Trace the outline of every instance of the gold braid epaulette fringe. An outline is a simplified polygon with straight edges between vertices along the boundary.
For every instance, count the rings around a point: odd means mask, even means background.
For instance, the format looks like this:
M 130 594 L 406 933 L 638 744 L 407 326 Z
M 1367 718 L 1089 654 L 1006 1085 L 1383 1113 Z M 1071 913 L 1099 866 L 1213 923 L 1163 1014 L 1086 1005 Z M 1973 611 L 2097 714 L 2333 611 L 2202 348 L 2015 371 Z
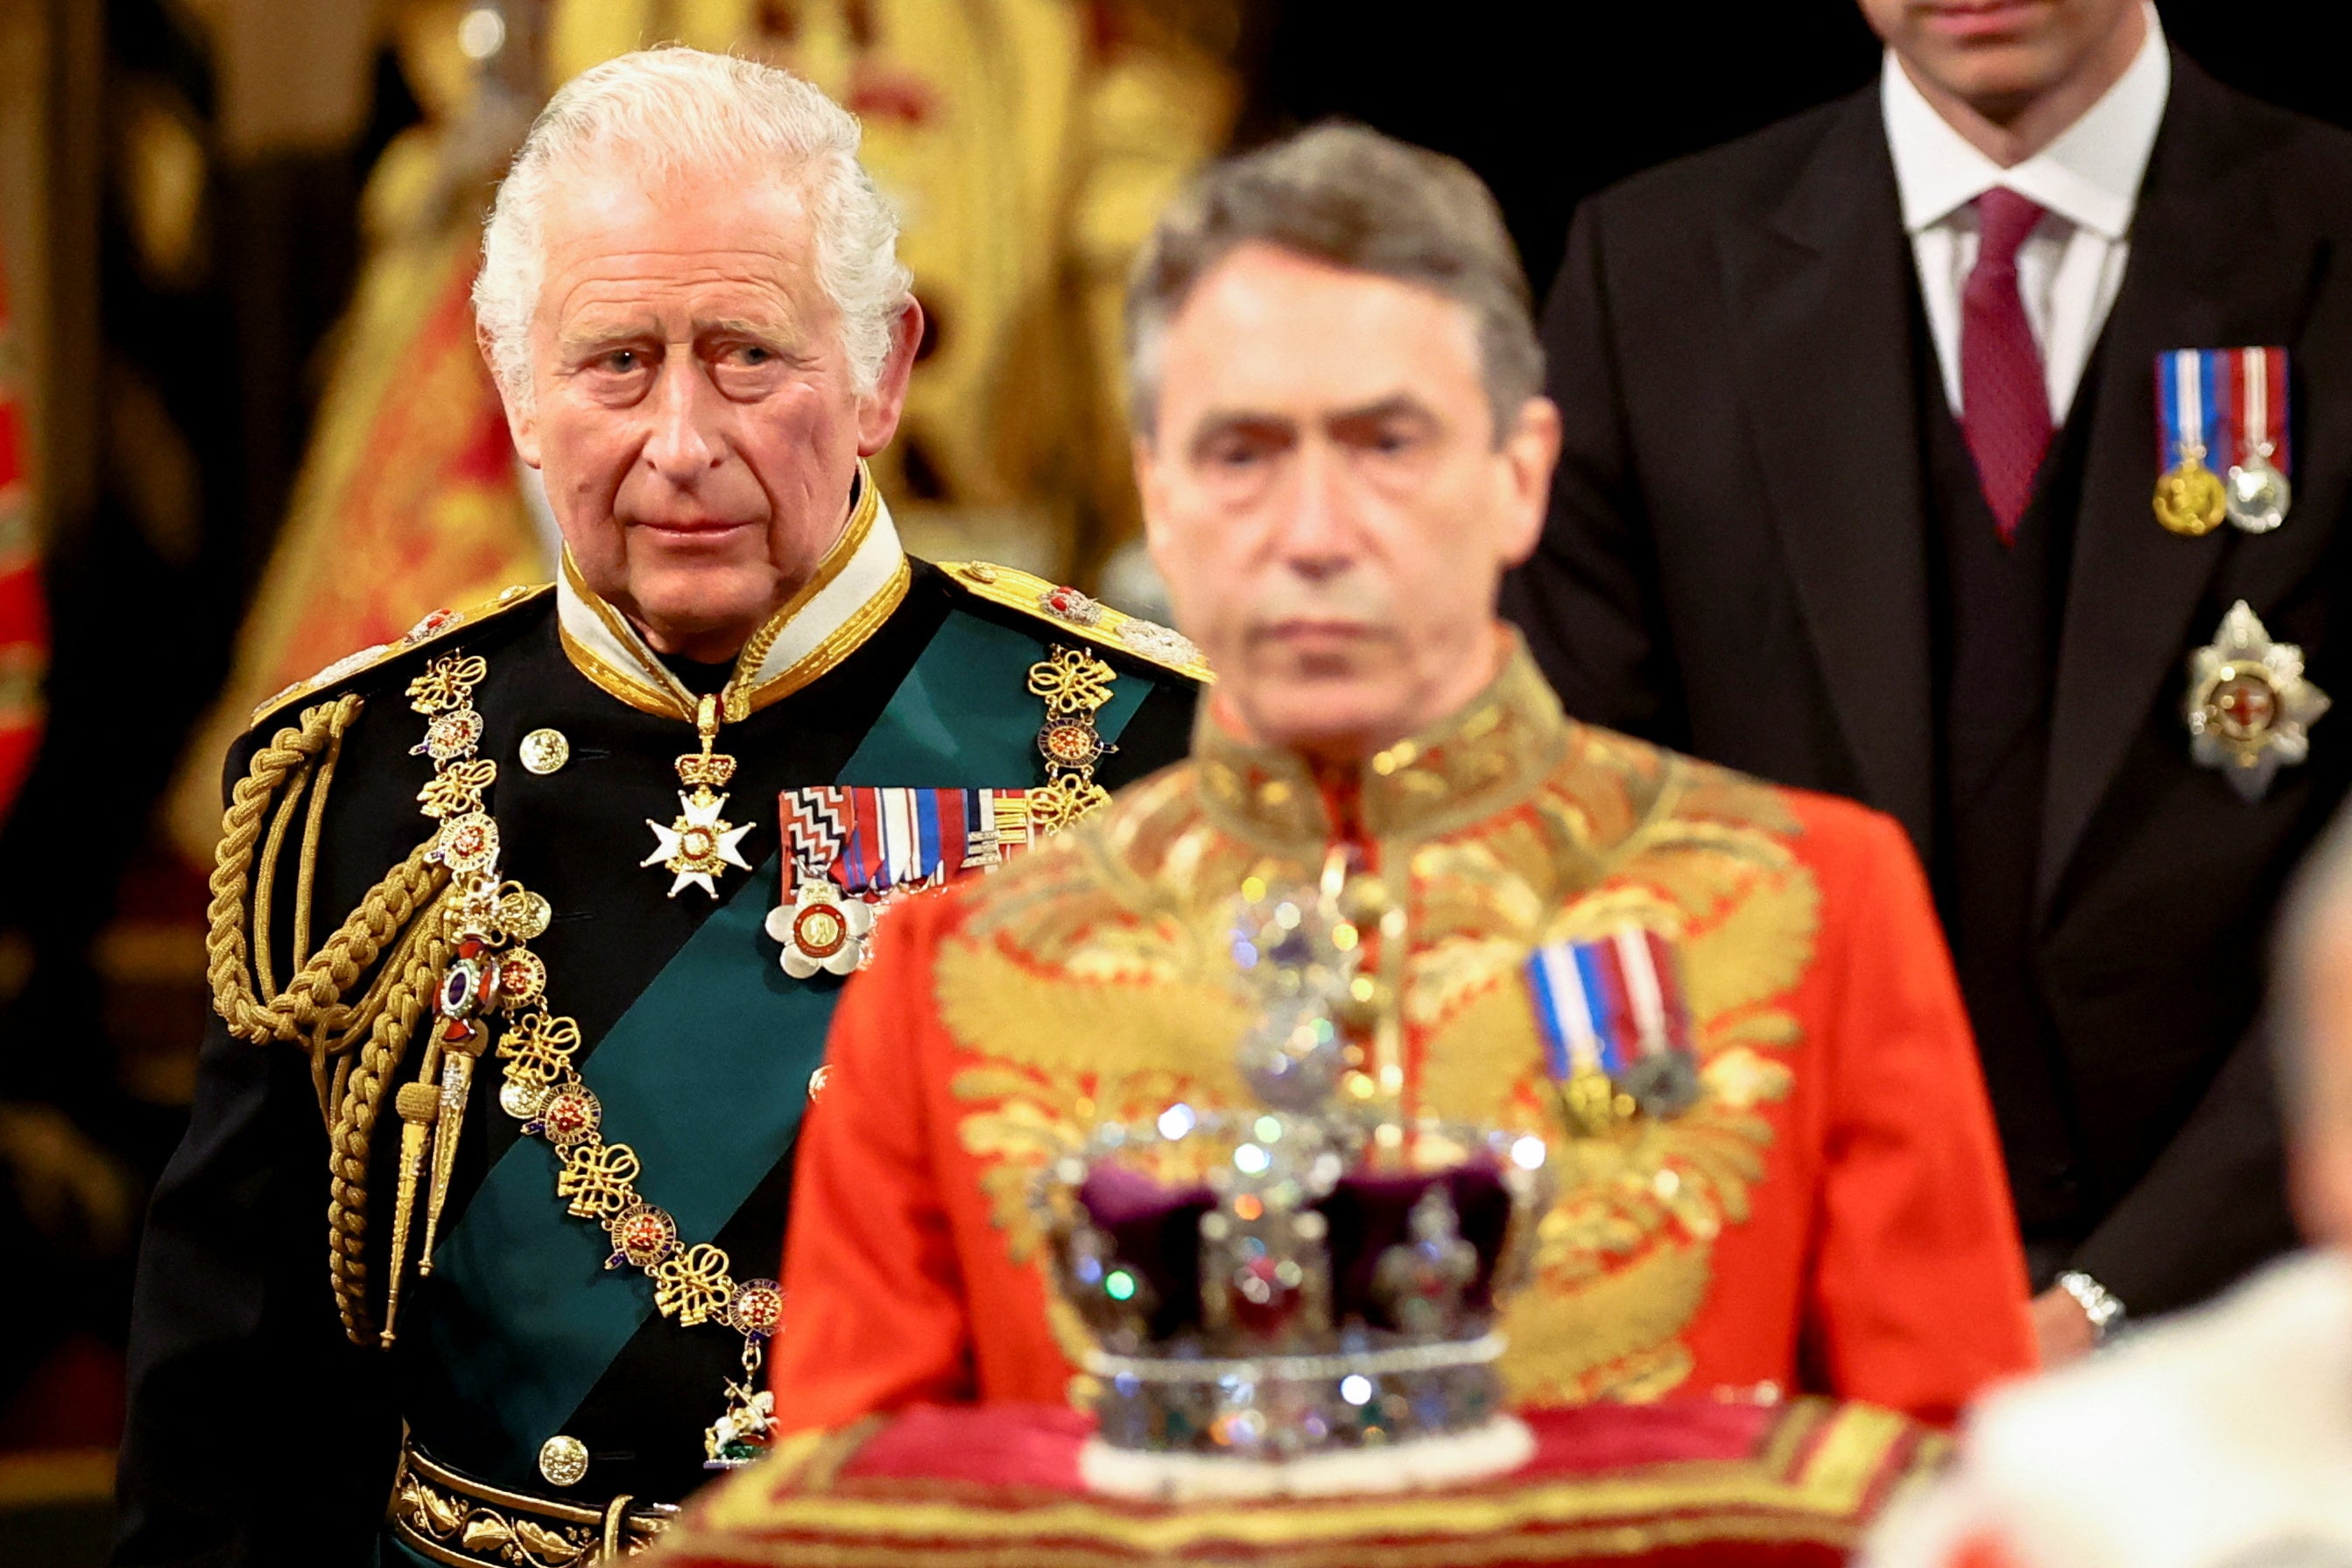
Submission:
M 316 954 L 308 954 L 312 894 L 324 808 L 343 737 L 363 706 L 357 694 L 308 708 L 257 752 L 232 793 L 210 885 L 207 971 L 216 1009 L 232 1035 L 255 1044 L 290 1043 L 305 1048 L 331 1145 L 330 1274 L 346 1333 L 356 1343 L 376 1343 L 363 1257 L 369 1151 L 384 1093 L 449 959 L 452 946 L 432 913 L 450 882 L 448 869 L 428 859 L 430 836 L 379 882 Z M 282 992 L 275 987 L 270 958 L 271 902 L 284 844 L 299 815 L 302 818 L 292 926 L 291 977 Z M 388 947 L 392 953 L 355 1003 L 344 1000 Z

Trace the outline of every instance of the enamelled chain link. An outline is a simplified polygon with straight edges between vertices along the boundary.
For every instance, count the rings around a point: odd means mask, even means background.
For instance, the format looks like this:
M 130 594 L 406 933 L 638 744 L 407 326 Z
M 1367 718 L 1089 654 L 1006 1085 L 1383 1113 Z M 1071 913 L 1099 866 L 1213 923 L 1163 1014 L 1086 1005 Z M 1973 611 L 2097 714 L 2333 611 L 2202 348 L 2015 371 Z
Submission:
M 547 899 L 499 876 L 499 829 L 481 802 L 497 766 L 475 756 L 485 726 L 472 706 L 471 690 L 487 674 L 482 659 L 451 654 L 436 659 L 408 688 L 413 708 L 428 717 L 427 739 L 415 749 L 432 757 L 436 773 L 419 796 L 425 814 L 442 821 L 435 852 L 452 874 L 448 920 L 456 951 L 442 988 L 442 1033 L 453 1052 L 482 1049 L 480 1017 L 494 1009 L 509 1015 L 495 1051 L 503 1066 L 499 1107 L 554 1149 L 561 1162 L 555 1186 L 572 1216 L 598 1222 L 612 1240 L 605 1268 L 634 1267 L 652 1281 L 656 1310 L 688 1327 L 719 1321 L 743 1336 L 743 1381 L 728 1386 L 728 1408 L 705 1434 L 709 1466 L 730 1469 L 755 1458 L 764 1447 L 766 1414 L 756 1390 L 764 1345 L 782 1318 L 782 1291 L 772 1278 L 737 1281 L 727 1252 L 711 1243 L 683 1245 L 674 1218 L 639 1195 L 641 1161 L 630 1145 L 602 1140 L 604 1108 L 572 1061 L 583 1040 L 576 1019 L 549 1010 L 544 964 L 522 944 L 546 930 L 552 915 Z M 444 1078 L 441 1115 L 448 1118 L 452 1087 Z M 459 1112 L 465 1099 L 462 1082 L 455 1091 Z M 436 1171 L 436 1199 L 446 1182 Z
M 1036 741 L 1048 778 L 1044 787 L 1028 791 L 1027 807 L 1032 823 L 1041 834 L 1055 834 L 1107 805 L 1109 792 L 1094 780 L 1095 767 L 1103 756 L 1118 748 L 1101 738 L 1095 716 L 1111 701 L 1117 674 L 1113 667 L 1084 649 L 1054 644 L 1047 659 L 1029 667 L 1027 690 L 1043 700 L 1046 713 Z

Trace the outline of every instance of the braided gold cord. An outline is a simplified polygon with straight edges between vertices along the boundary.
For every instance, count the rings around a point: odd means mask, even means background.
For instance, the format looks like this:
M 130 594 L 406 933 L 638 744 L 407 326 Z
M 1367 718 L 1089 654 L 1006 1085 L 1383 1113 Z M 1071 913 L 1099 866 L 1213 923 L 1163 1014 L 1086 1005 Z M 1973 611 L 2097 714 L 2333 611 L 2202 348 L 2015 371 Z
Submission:
M 331 937 L 304 962 L 285 988 L 265 1001 L 256 994 L 251 946 L 263 933 L 248 933 L 256 846 L 272 800 L 294 774 L 307 772 L 315 757 L 336 744 L 362 707 L 362 698 L 353 695 L 303 711 L 299 727 L 282 728 L 254 758 L 247 776 L 233 789 L 210 889 L 207 972 L 216 1009 L 233 1035 L 257 1044 L 280 1042 L 306 1044 L 340 1030 L 348 1049 L 350 1010 L 341 1001 L 383 950 L 447 883 L 446 870 L 429 859 L 433 841 L 423 842 L 373 887 Z M 306 914 L 308 900 L 298 888 L 298 915 Z M 306 843 L 302 859 L 311 862 L 316 847 Z
M 313 912 L 312 904 L 317 857 L 320 843 L 324 810 L 342 744 L 342 733 L 331 733 L 311 785 L 310 801 L 298 871 L 295 914 L 290 951 L 290 965 L 299 972 L 309 959 Z
M 251 925 L 256 936 L 252 958 L 260 993 L 275 994 L 277 990 L 272 956 L 267 934 L 272 929 L 276 883 L 284 841 L 312 775 L 313 762 L 307 757 L 289 774 L 280 791 L 251 884 Z M 303 958 L 298 953 L 292 966 L 299 972 Z
M 367 1223 L 367 1182 L 373 1134 L 387 1091 L 455 947 L 442 928 L 437 902 L 404 936 L 377 984 L 371 991 L 383 993 L 375 1020 L 342 1083 L 331 1127 L 329 1231 L 331 1281 L 347 1336 L 363 1347 L 379 1344 L 374 1317 L 367 1299 L 368 1270 L 364 1255 Z
M 306 1048 L 331 1145 L 330 1270 L 345 1332 L 360 1344 L 376 1343 L 366 1292 L 367 1176 L 372 1137 L 385 1093 L 453 952 L 437 911 L 450 875 L 431 855 L 430 837 L 381 880 L 315 955 L 306 953 L 325 798 L 343 737 L 364 706 L 354 694 L 303 710 L 297 724 L 278 730 L 233 789 L 210 886 L 207 972 L 216 1009 L 234 1036 L 256 1044 L 291 1043 Z M 292 956 L 296 970 L 282 992 L 271 984 L 267 954 L 270 884 L 306 784 L 310 795 L 298 865 Z M 392 954 L 354 1005 L 344 1000 L 389 946 Z

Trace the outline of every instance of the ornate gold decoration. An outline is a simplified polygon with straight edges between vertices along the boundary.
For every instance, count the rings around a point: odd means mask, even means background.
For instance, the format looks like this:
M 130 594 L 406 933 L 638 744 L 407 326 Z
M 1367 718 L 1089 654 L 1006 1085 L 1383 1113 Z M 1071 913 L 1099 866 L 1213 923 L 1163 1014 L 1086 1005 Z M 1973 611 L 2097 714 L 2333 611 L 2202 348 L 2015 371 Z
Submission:
M 538 1468 L 543 1479 L 559 1487 L 571 1487 L 584 1479 L 590 1465 L 590 1455 L 584 1444 L 575 1437 L 560 1434 L 547 1439 L 541 1448 L 538 1458 Z
M 1071 773 L 1056 777 L 1044 787 L 1028 791 L 1026 803 L 1031 822 L 1037 832 L 1047 836 L 1059 833 L 1109 803 L 1109 791 L 1088 779 Z
M 1652 1396 L 1678 1385 L 1692 1365 L 1681 1339 L 1709 1287 L 1716 1239 L 1747 1218 L 1774 1134 L 1764 1110 L 1790 1092 L 1798 1023 L 1785 1000 L 1813 959 L 1820 888 L 1787 842 L 1798 825 L 1775 790 L 1622 738 L 1567 725 L 1532 666 L 1519 659 L 1453 723 L 1372 758 L 1359 794 L 1382 885 L 1364 912 L 1381 937 L 1366 979 L 1397 998 L 1399 1039 L 1374 1042 L 1360 1076 L 1367 1106 L 1542 1133 L 1554 1146 L 1563 1193 L 1535 1236 L 1537 1280 L 1510 1310 L 1505 1374 L 1522 1397 Z M 1224 981 L 1231 896 L 1247 879 L 1313 884 L 1328 842 L 1320 796 L 1295 761 L 1243 747 L 1202 724 L 1193 765 L 1127 791 L 1076 854 L 1034 857 L 1007 869 L 939 955 L 933 985 L 941 1021 L 962 1052 L 951 1080 L 962 1145 L 979 1163 L 990 1209 L 1016 1260 L 1037 1245 L 1025 1198 L 1032 1176 L 1103 1121 L 1147 1118 L 1176 1100 L 1209 1110 L 1245 1100 L 1227 1061 L 1201 1042 L 1234 1039 L 1243 1019 Z M 1520 967 L 1539 943 L 1605 935 L 1630 921 L 1669 934 L 1681 948 L 1703 1092 L 1688 1113 L 1612 1128 L 1607 1136 L 1563 1136 Z M 1066 1348 L 1085 1344 L 1075 1322 L 1055 1322 Z
M 1058 716 L 1090 715 L 1110 702 L 1115 674 L 1110 665 L 1085 652 L 1055 644 L 1047 660 L 1030 666 L 1028 690 L 1046 702 L 1050 713 Z
M 1769 1414 L 1755 1446 L 1734 1457 L 1666 1460 L 1599 1479 L 1587 1475 L 1425 1492 L 1402 1507 L 1385 1499 L 1271 1509 L 1244 1502 L 1202 1502 L 1166 1511 L 1061 1497 L 1003 1498 L 987 1509 L 941 1507 L 936 1490 L 913 1482 L 837 1487 L 831 1480 L 874 1435 L 867 1424 L 785 1439 L 772 1464 L 700 1493 L 693 1514 L 665 1542 L 682 1560 L 693 1562 L 874 1563 L 919 1560 L 929 1568 L 992 1568 L 1011 1561 L 1045 1561 L 1035 1543 L 1050 1541 L 1055 1568 L 1087 1568 L 1210 1557 L 1241 1539 L 1252 1542 L 1253 1560 L 1294 1568 L 1358 1568 L 1368 1562 L 1420 1568 L 1475 1563 L 1627 1563 L 1649 1558 L 1756 1555 L 1761 1543 L 1843 1553 L 1889 1498 L 1914 1490 L 1948 1460 L 1948 1441 L 1893 1411 L 1801 1397 Z M 1410 1514 L 1412 1540 L 1398 1542 L 1400 1514 Z
M 625 1495 L 601 1509 L 514 1492 L 472 1479 L 431 1460 L 412 1447 L 404 1450 L 388 1521 L 395 1540 L 429 1561 L 470 1568 L 583 1568 L 646 1552 L 662 1538 L 679 1511 L 673 1505 L 640 1504 Z M 541 1474 L 555 1486 L 572 1486 L 587 1473 L 587 1450 L 575 1438 L 559 1435 L 541 1448 Z
M 436 716 L 471 706 L 471 689 L 488 675 L 487 663 L 482 657 L 450 654 L 433 659 L 408 685 L 405 691 L 412 708 L 420 715 Z M 475 738 L 478 739 L 479 728 L 475 729 Z
M 977 598 L 1048 622 L 1062 634 L 1074 632 L 1103 646 L 1118 649 L 1203 683 L 1213 683 L 1214 674 L 1198 646 L 1173 630 L 1141 619 L 1024 570 L 988 562 L 947 560 L 937 563 L 953 582 Z
M 637 1202 L 634 1184 L 643 1171 L 639 1158 L 628 1145 L 589 1143 L 566 1150 L 557 1181 L 558 1195 L 568 1200 L 568 1211 L 576 1218 L 611 1220 Z
M 421 789 L 417 796 L 423 813 L 429 818 L 447 819 L 480 810 L 480 800 L 496 780 L 496 762 L 488 758 L 471 758 L 458 766 L 441 769 Z
M 729 1273 L 730 1260 L 726 1252 L 710 1244 L 699 1244 L 668 1257 L 653 1270 L 656 1308 L 666 1315 L 677 1317 L 682 1326 L 695 1327 L 722 1312 L 737 1290 Z
M 551 590 L 551 585 L 517 586 L 505 590 L 493 601 L 462 612 L 437 610 L 426 614 L 403 635 L 343 655 L 305 678 L 278 690 L 251 710 L 247 723 L 255 726 L 294 705 L 416 648 L 451 637 L 458 632 L 527 603 Z
M 565 766 L 571 756 L 570 741 L 560 730 L 551 727 L 541 727 L 528 733 L 518 745 L 520 760 L 526 770 L 539 776 L 552 774 Z
M 1045 702 L 1045 716 L 1037 742 L 1048 776 L 1045 787 L 1029 791 L 1026 808 L 1034 829 L 1050 835 L 1058 832 L 1101 808 L 1109 799 L 1108 791 L 1094 782 L 1094 768 L 1102 756 L 1116 748 L 1101 738 L 1094 715 L 1112 700 L 1116 670 L 1086 650 L 1055 644 L 1046 659 L 1029 667 L 1027 689 Z
M 656 836 L 656 847 L 640 864 L 659 864 L 676 876 L 667 894 L 673 897 L 688 884 L 698 885 L 714 899 L 719 895 L 715 880 L 729 866 L 751 869 L 738 849 L 751 825 L 736 826 L 719 817 L 729 797 L 717 791 L 731 780 L 738 766 L 736 758 L 712 750 L 722 714 L 719 695 L 702 695 L 695 712 L 700 752 L 678 756 L 674 766 L 684 788 L 678 795 L 681 813 L 668 828 L 649 818 L 646 823 Z

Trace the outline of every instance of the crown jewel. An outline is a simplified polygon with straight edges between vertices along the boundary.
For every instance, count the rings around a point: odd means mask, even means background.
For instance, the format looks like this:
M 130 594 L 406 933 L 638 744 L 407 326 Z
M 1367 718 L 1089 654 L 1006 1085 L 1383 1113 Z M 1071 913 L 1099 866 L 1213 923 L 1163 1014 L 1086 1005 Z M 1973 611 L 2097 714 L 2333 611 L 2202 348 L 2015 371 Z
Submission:
M 1085 1368 L 1097 1381 L 1097 1444 L 1129 1455 L 1247 1463 L 1293 1461 L 1460 1437 L 1494 1426 L 1500 1414 L 1496 1303 L 1526 1275 L 1532 1229 L 1550 1190 L 1544 1139 L 1429 1122 L 1382 1124 L 1364 1110 L 1362 1050 L 1350 1037 L 1366 1031 L 1360 933 L 1340 915 L 1344 877 L 1329 875 L 1319 892 L 1245 897 L 1234 929 L 1232 954 L 1253 1014 L 1236 1063 L 1260 1104 L 1229 1113 L 1172 1103 L 1150 1124 L 1106 1126 L 1041 1176 L 1034 1196 L 1051 1244 L 1054 1284 L 1096 1336 Z

